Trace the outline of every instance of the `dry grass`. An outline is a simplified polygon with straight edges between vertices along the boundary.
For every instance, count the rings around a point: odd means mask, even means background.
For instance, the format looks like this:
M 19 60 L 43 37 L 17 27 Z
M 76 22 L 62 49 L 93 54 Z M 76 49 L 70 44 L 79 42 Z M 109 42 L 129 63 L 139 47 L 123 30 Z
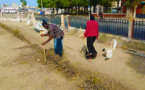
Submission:
M 99 37 L 98 42 L 103 43 L 107 43 L 107 42 L 112 40 L 113 38 L 114 37 L 109 37 L 105 34 L 100 34 Z
M 51 63 L 55 64 L 56 69 L 62 73 L 63 73 L 63 74 L 66 78 L 71 79 L 77 75 L 76 68 L 72 65 L 71 65 L 69 60 L 67 58 L 63 57 L 63 60 L 61 57 L 57 56 L 54 54 L 54 50 L 52 49 L 50 49 L 46 51 L 46 54 L 47 60 L 50 64 Z
M 101 80 L 98 80 L 100 79 L 94 76 L 91 75 L 87 77 L 86 78 L 83 83 L 82 86 L 79 86 L 81 90 L 98 90 L 100 86 L 99 83 L 100 85 Z M 103 86 L 102 90 L 104 88 Z
M 102 75 L 98 73 L 90 73 L 86 76 L 85 77 L 84 81 L 80 84 L 78 86 L 80 90 L 132 90 L 130 88 L 126 87 L 123 86 L 120 82 L 113 79 L 109 77 Z
M 132 56 L 128 62 L 126 62 L 128 66 L 129 66 L 136 70 L 136 72 L 141 74 L 144 75 L 145 75 L 145 62 L 144 57 L 137 56 L 133 55 L 130 56 Z
M 144 51 L 145 49 L 145 43 L 141 42 L 131 41 L 127 42 L 125 42 L 122 44 L 128 48 L 140 50 Z
M 6 30 L 12 34 L 19 39 L 23 41 L 27 41 L 25 42 L 30 43 L 30 41 L 25 38 L 24 35 L 20 34 L 20 31 L 17 29 L 13 29 L 4 24 L 0 23 L 0 27 Z
M 77 29 L 73 29 L 75 30 L 69 30 L 69 34 L 72 35 L 79 36 L 80 33 L 79 33 Z

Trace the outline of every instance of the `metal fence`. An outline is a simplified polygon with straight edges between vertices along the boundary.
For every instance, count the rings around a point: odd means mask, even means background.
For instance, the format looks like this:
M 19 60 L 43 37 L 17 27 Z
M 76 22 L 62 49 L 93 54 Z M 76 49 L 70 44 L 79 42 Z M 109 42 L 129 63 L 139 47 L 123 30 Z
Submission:
M 127 19 L 125 18 L 104 18 L 103 20 L 97 19 L 96 20 L 99 24 L 99 28 L 100 32 L 113 34 L 118 35 L 119 35 L 123 36 L 128 37 L 128 23 L 129 23 Z
M 136 14 L 136 18 L 145 18 L 145 14 Z
M 107 17 L 108 18 L 103 18 L 105 19 L 101 20 L 98 18 L 94 19 L 99 23 L 99 32 L 107 33 L 117 35 L 128 37 L 128 32 L 129 20 L 125 18 L 121 18 Z M 86 24 L 88 20 L 88 17 L 75 17 L 71 16 L 69 17 L 65 17 L 64 19 L 65 23 L 65 27 L 66 29 L 68 28 L 68 24 L 72 27 L 80 28 L 80 27 L 84 29 L 86 28 Z M 138 39 L 145 40 L 145 21 L 141 20 L 137 20 L 132 24 L 134 24 L 133 27 L 134 25 L 133 30 L 133 37 L 134 39 Z M 40 17 L 36 17 L 36 20 L 38 20 L 42 21 L 44 19 L 48 22 L 50 22 L 57 25 L 60 26 L 61 24 L 61 17 L 59 16 L 52 16 L 48 17 L 44 17 L 46 18 Z M 50 17 L 50 21 L 49 20 Z
M 133 38 L 138 39 L 145 40 L 145 21 L 142 20 L 144 19 L 140 20 L 135 20 L 134 23 L 133 36 Z
M 41 21 L 46 20 L 47 22 L 55 24 L 59 26 L 61 25 L 61 17 L 59 16 L 47 16 L 43 17 L 37 16 L 35 19 L 39 21 Z
M 88 20 L 88 18 L 82 17 L 69 17 L 69 22 L 71 27 L 73 27 L 80 28 L 80 27 L 84 29 L 86 28 L 86 24 Z
M 105 18 L 102 20 L 101 20 L 98 18 L 96 18 L 96 20 L 99 24 L 99 32 L 108 33 L 112 34 L 119 35 L 123 36 L 128 37 L 128 20 L 124 18 Z M 69 18 L 70 20 L 70 25 L 71 27 L 75 27 L 80 28 L 80 27 L 84 29 L 86 28 L 86 24 L 88 20 L 87 16 L 86 18 L 84 17 L 71 17 Z

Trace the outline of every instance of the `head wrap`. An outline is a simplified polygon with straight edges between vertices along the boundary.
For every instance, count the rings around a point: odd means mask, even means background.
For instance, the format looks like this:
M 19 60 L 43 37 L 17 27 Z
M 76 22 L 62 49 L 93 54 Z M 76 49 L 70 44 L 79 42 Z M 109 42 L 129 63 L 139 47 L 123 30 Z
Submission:
M 95 18 L 92 14 L 90 17 L 90 20 L 95 20 Z
M 44 20 L 43 19 L 42 26 L 49 24 Z

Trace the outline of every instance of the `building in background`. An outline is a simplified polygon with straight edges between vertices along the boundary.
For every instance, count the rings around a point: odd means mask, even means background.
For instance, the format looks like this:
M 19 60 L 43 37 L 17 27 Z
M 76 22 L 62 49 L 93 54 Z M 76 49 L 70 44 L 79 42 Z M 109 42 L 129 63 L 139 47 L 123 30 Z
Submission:
M 13 3 L 12 2 L 11 7 L 17 7 L 19 6 L 15 3 Z
M 9 7 L 9 4 L 2 4 L 1 6 L 2 8 L 5 7 Z
M 17 13 L 18 7 L 18 5 L 14 3 L 12 3 L 10 7 L 8 4 L 2 4 L 1 7 L 1 11 L 4 13 Z

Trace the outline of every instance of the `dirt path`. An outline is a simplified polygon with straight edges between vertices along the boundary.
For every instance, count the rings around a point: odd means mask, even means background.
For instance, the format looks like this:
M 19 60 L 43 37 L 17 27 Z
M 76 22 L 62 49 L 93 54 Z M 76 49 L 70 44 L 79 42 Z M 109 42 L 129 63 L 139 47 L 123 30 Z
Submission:
M 84 49 L 83 48 L 84 44 L 83 40 L 77 37 L 70 35 L 66 34 L 64 40 L 64 44 L 65 56 L 70 59 L 71 63 L 75 64 L 78 67 L 85 68 L 83 69 L 89 70 L 93 72 L 99 72 L 103 74 L 107 77 L 110 78 L 110 77 L 120 82 L 124 85 L 128 87 L 130 87 L 136 90 L 145 90 L 145 79 L 144 75 L 139 73 L 134 69 L 128 66 L 128 64 L 127 64 L 129 61 L 134 59 L 134 56 L 131 55 L 123 52 L 124 51 L 120 48 L 117 48 L 114 53 L 114 57 L 109 60 L 106 61 L 104 57 L 101 55 L 103 54 L 102 49 L 105 47 L 107 47 L 107 45 L 99 43 L 95 43 L 96 50 L 98 51 L 98 56 L 96 59 L 92 60 L 86 60 L 84 57 L 83 53 Z M 20 23 L 14 22 L 5 21 L 1 23 L 3 23 L 13 28 L 17 29 L 18 28 L 20 30 L 21 34 L 26 35 L 24 36 L 32 42 L 32 43 L 37 44 L 41 46 L 42 39 L 40 37 L 39 33 L 37 33 L 34 31 L 32 26 L 28 27 L 27 25 L 26 27 L 26 21 L 25 23 L 23 22 Z M 52 41 L 49 43 L 44 47 L 49 48 L 53 47 L 53 41 Z M 45 39 L 47 39 L 46 37 Z M 142 59 L 144 59 L 143 57 Z
M 76 90 L 75 87 L 76 86 L 71 85 L 72 82 L 67 81 L 64 77 L 50 68 L 49 67 L 48 65 L 43 65 L 37 62 L 37 59 L 35 59 L 36 55 L 36 51 L 29 47 L 29 46 L 26 42 L 22 42 L 22 41 L 16 38 L 12 35 L 6 31 L 1 28 L 0 29 L 0 69 L 0 90 L 68 90 L 72 89 Z

